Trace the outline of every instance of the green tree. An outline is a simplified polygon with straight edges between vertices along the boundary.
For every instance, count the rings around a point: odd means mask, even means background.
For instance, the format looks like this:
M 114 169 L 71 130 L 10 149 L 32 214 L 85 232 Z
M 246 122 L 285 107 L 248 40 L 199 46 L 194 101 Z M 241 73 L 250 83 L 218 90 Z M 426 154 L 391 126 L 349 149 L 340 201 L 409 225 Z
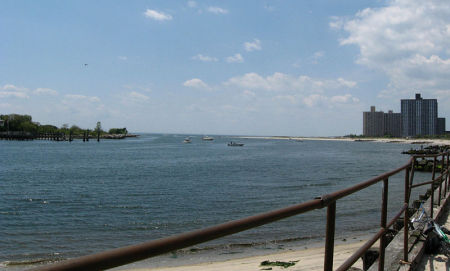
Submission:
M 99 120 L 96 125 L 96 128 L 93 130 L 97 133 L 98 132 L 102 132 L 102 128 L 101 123 Z
M 126 128 L 111 128 L 108 133 L 111 134 L 128 134 L 128 132 Z

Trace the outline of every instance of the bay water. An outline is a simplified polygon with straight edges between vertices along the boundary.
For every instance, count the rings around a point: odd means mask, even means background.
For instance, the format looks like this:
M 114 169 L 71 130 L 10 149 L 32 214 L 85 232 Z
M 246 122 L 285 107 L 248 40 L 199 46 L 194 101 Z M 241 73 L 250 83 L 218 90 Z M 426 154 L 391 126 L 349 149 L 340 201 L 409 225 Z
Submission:
M 0 270 L 23 270 L 39 264 L 66 259 L 151 240 L 206 227 L 303 202 L 334 191 L 345 188 L 405 164 L 409 157 L 400 153 L 413 145 L 372 142 L 270 140 L 254 138 L 243 139 L 227 136 L 214 136 L 214 141 L 203 141 L 201 136 L 191 136 L 192 143 L 183 145 L 183 139 L 189 135 L 141 134 L 136 138 L 117 140 L 59 142 L 47 141 L 0 141 Z M 226 258 L 239 255 L 277 251 L 324 240 L 326 209 L 301 215 L 153 259 L 137 264 L 149 266 L 175 265 L 210 259 Z M 337 202 L 336 236 L 344 241 L 372 233 L 378 229 L 382 187 L 380 183 Z M 403 172 L 390 180 L 389 212 L 392 216 L 400 207 L 403 197 Z M 246 144 L 242 147 L 227 147 L 229 141 L 236 141 Z M 426 174 L 416 174 L 416 178 L 426 180 Z M 421 192 L 415 191 L 413 197 Z

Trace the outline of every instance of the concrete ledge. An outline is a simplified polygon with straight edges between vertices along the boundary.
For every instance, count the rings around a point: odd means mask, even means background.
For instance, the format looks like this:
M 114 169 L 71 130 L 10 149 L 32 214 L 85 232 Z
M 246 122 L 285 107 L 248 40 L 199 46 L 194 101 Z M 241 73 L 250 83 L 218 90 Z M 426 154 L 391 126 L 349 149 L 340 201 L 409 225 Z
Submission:
M 402 270 L 400 271 L 413 270 L 419 264 L 424 252 L 425 239 L 420 234 L 421 228 L 410 232 L 408 246 L 408 256 L 409 264 L 402 264 L 403 256 L 403 250 L 404 230 L 402 228 L 386 248 L 385 257 L 385 270 L 394 271 Z M 449 203 L 450 193 L 447 193 L 443 200 L 441 198 L 441 206 L 434 205 L 433 212 L 435 215 L 435 220 L 439 222 L 440 219 L 446 209 L 446 207 Z M 430 196 L 424 204 L 425 209 L 428 214 L 430 214 L 430 206 L 431 198 Z M 378 261 L 377 259 L 368 270 L 370 271 L 374 271 L 378 270 Z M 439 193 L 437 188 L 434 193 L 435 202 L 437 202 Z

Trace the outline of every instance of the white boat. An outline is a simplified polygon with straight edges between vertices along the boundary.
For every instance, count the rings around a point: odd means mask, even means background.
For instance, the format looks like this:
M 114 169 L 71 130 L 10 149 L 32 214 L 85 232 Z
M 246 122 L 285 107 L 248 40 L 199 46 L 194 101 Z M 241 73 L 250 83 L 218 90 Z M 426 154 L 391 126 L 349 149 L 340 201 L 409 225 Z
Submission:
M 233 146 L 231 147 L 236 146 L 241 147 L 245 145 L 243 143 L 239 143 L 231 141 L 232 142 L 228 143 L 228 146 Z
M 191 143 L 191 139 L 188 137 L 184 139 L 183 143 Z
M 205 136 L 201 139 L 205 141 L 211 141 L 215 139 L 213 137 Z

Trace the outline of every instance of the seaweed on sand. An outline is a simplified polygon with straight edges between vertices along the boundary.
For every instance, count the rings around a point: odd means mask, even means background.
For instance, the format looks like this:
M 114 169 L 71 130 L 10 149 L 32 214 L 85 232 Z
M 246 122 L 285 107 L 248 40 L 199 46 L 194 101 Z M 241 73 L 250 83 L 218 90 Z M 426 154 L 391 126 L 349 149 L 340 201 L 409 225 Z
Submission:
M 266 261 L 261 262 L 260 266 L 279 266 L 285 268 L 287 268 L 296 264 L 299 261 L 291 261 L 287 262 L 279 261 L 270 261 L 266 260 Z

